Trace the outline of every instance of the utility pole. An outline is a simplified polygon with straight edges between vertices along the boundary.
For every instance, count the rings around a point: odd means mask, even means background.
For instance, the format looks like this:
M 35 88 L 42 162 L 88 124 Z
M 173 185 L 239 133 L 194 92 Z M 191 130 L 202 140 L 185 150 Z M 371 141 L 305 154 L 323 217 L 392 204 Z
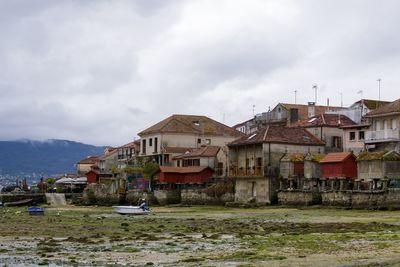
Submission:
M 315 106 L 317 103 L 317 88 L 318 90 L 317 84 L 314 84 L 312 87 L 313 90 L 314 88 L 315 92 Z
M 295 90 L 294 89 L 295 99 L 295 104 L 297 104 L 297 92 L 299 91 Z

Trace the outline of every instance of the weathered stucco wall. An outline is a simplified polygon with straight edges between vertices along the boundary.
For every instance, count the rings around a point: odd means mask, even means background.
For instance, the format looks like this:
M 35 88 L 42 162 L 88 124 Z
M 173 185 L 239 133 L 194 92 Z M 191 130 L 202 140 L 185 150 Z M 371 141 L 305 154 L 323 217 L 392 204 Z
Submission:
M 305 160 L 304 163 L 304 177 L 308 179 L 315 178 L 321 178 L 322 176 L 322 165 L 317 162 L 308 160 Z
M 231 193 L 227 193 L 223 195 L 220 197 L 212 197 L 198 190 L 181 190 L 181 198 L 182 204 L 191 205 L 224 205 L 228 202 L 233 202 L 235 199 L 235 195 Z
M 315 192 L 299 190 L 293 190 L 289 191 L 287 190 L 283 190 L 278 192 L 278 203 L 282 205 L 283 205 L 306 206 L 320 204 L 321 202 L 321 195 L 319 192 Z
M 243 203 L 252 202 L 270 204 L 273 197 L 272 193 L 273 193 L 270 189 L 270 183 L 269 178 L 265 177 L 258 178 L 237 178 L 235 185 L 235 202 Z
M 154 192 L 154 196 L 157 201 L 160 205 L 177 204 L 181 203 L 181 194 L 180 190 L 155 190 Z

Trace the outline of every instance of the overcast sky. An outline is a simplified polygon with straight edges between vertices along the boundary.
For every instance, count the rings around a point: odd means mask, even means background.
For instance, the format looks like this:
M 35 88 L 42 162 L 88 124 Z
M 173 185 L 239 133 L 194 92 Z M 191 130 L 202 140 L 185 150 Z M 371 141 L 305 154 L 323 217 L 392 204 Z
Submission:
M 141 1 L 52 1 L 31 1 L 3 0 L 0 6 L 0 141 L 27 138 L 41 140 L 51 138 L 74 140 L 97 145 L 120 145 L 132 141 L 140 131 L 172 114 L 193 114 L 206 115 L 231 126 L 252 117 L 254 104 L 256 114 L 264 111 L 280 102 L 295 103 L 294 90 L 298 90 L 297 103 L 306 103 L 314 100 L 313 83 L 318 85 L 317 103 L 325 105 L 329 97 L 331 105 L 340 105 L 343 92 L 343 105 L 349 105 L 362 97 L 357 92 L 362 89 L 364 98 L 378 99 L 378 78 L 381 78 L 381 100 L 394 100 L 400 98 L 400 1 L 355 1 L 257 0 Z

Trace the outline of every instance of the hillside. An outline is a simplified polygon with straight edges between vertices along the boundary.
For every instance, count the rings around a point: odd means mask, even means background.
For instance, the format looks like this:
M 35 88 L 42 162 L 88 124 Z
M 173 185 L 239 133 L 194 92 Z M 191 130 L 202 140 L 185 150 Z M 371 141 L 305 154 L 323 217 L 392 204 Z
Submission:
M 81 159 L 91 155 L 102 155 L 105 147 L 94 146 L 72 141 L 64 140 L 53 140 L 41 141 L 24 140 L 16 141 L 0 141 L 0 175 L 22 175 L 26 176 L 30 174 L 35 174 L 48 175 L 75 172 L 75 168 L 74 164 Z

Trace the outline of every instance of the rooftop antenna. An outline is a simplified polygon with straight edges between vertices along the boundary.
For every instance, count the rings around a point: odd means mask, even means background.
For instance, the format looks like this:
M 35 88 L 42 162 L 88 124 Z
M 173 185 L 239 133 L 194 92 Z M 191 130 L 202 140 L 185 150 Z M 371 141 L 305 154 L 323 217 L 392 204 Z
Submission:
M 295 90 L 294 89 L 295 99 L 295 104 L 297 104 L 297 92 L 299 91 Z
M 341 100 L 341 107 L 343 107 L 343 94 L 344 93 L 340 92 Z
M 313 84 L 315 85 L 312 85 L 312 89 L 316 90 L 315 91 L 315 105 L 317 102 L 317 88 L 318 90 L 317 84 Z
M 252 105 L 253 111 L 253 118 L 255 115 L 255 105 L 254 104 Z
M 380 102 L 381 98 L 381 95 L 380 97 L 381 91 L 381 78 L 379 78 L 378 80 L 377 78 L 378 84 L 378 91 L 379 89 L 378 94 L 378 99 Z
M 360 90 L 356 93 L 359 94 L 360 94 L 360 98 L 362 101 L 363 97 L 363 90 Z
M 225 113 L 223 113 L 223 122 L 225 125 Z

